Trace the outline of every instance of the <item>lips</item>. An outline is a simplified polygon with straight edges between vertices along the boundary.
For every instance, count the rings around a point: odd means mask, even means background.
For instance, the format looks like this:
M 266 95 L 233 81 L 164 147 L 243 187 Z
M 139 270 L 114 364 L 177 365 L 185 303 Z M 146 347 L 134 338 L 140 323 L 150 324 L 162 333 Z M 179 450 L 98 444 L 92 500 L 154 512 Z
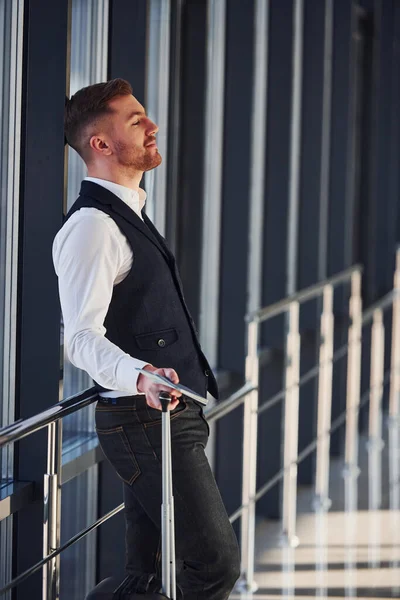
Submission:
M 154 140 L 145 145 L 145 147 L 154 146 L 158 145 L 156 144 L 156 140 Z

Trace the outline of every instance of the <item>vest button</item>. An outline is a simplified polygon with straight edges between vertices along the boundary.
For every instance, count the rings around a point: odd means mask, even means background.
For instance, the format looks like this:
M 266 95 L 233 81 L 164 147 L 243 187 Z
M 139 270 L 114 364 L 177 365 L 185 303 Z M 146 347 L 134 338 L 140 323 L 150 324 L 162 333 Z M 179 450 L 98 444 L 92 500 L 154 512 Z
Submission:
M 207 376 L 207 378 L 210 374 L 210 372 L 207 368 L 204 372 L 205 376 Z
M 164 339 L 160 338 L 162 339 L 159 339 L 157 343 L 159 347 L 165 347 L 166 343 Z

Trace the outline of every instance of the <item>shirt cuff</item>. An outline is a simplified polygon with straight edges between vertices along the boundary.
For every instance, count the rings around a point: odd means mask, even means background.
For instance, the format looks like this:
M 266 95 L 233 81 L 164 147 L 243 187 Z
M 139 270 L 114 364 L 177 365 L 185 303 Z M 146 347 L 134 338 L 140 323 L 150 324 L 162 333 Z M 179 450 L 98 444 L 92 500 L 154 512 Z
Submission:
M 120 360 L 116 369 L 116 378 L 118 385 L 118 389 L 126 391 L 133 395 L 145 395 L 137 390 L 137 381 L 140 374 L 135 368 L 143 368 L 150 364 L 148 363 L 134 358 L 127 355 Z

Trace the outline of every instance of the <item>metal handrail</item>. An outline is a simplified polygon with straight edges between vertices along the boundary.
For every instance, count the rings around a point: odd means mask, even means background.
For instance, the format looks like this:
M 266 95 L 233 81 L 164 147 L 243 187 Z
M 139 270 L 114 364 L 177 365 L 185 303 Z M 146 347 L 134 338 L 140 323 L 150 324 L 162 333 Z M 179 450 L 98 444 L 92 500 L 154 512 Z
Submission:
M 31 417 L 19 420 L 0 429 L 0 448 L 8 444 L 19 440 L 47 426 L 52 422 L 61 419 L 94 403 L 98 396 L 95 388 L 91 387 L 66 399 Z M 244 400 L 247 394 L 256 389 L 251 384 L 246 383 L 226 400 L 205 411 L 208 421 L 217 420 L 241 404 Z M 308 299 L 317 290 L 323 289 L 323 285 L 330 285 L 334 282 L 342 281 L 359 267 L 355 267 L 345 271 L 342 275 L 333 277 L 324 284 L 312 286 L 303 292 L 290 296 L 290 303 Z M 400 292 L 392 290 L 380 300 L 366 310 L 361 317 L 363 325 L 367 324 L 373 317 L 374 311 L 379 308 L 385 310 L 392 305 L 394 297 Z M 279 399 L 283 399 L 287 389 L 283 389 L 258 408 L 259 414 L 273 406 Z M 266 319 L 276 315 L 279 307 L 280 312 L 287 309 L 288 298 L 271 306 L 274 310 L 264 318 Z M 301 378 L 301 383 L 305 383 L 307 376 L 319 373 L 320 363 Z M 339 354 L 348 348 L 348 343 L 335 352 Z M 264 309 L 264 314 L 267 314 L 267 309 Z
M 333 354 L 332 359 L 319 363 L 313 367 L 299 378 L 299 386 L 303 385 L 318 375 L 322 367 L 335 364 L 340 359 L 347 355 L 349 344 L 344 344 Z M 389 299 L 392 303 L 396 296 L 400 295 L 400 291 L 392 291 L 385 296 L 382 300 L 382 305 L 379 301 L 369 308 L 363 315 L 362 322 L 363 326 L 369 323 L 373 318 L 373 313 L 377 310 L 386 311 L 390 306 Z M 275 394 L 258 407 L 257 411 L 259 415 L 273 407 L 277 403 L 285 398 L 285 393 L 296 387 L 296 383 L 292 388 L 285 388 Z M 356 341 L 362 341 L 362 337 L 358 337 Z
M 95 402 L 98 397 L 94 387 L 92 387 L 63 401 L 28 419 L 18 421 L 9 426 L 0 429 L 0 447 L 17 441 L 44 428 L 53 422 L 82 409 Z M 21 574 L 0 590 L 0 594 L 3 594 L 24 581 L 46 564 L 103 523 L 123 510 L 124 504 L 121 504 L 104 515 L 44 558 Z M 209 410 L 205 410 L 205 415 L 210 423 L 218 420 L 235 409 L 243 403 L 247 395 L 255 389 L 247 382 L 227 399 L 214 406 Z M 258 500 L 277 483 L 282 479 L 285 469 L 284 467 L 271 479 L 257 491 L 256 498 Z M 271 408 L 276 401 L 284 398 L 285 390 L 284 389 L 259 408 L 259 414 L 267 408 Z M 243 504 L 229 518 L 232 523 L 243 514 Z M 341 416 L 341 425 L 346 414 L 346 410 Z M 316 439 L 312 444 L 316 445 Z
M 292 546 L 297 545 L 298 540 L 295 534 L 297 489 L 297 469 L 295 465 L 298 455 L 299 389 L 303 382 L 319 374 L 319 399 L 325 395 L 324 403 L 319 402 L 318 433 L 327 429 L 326 424 L 331 419 L 331 396 L 333 353 L 333 289 L 340 284 L 351 282 L 350 316 L 352 320 L 349 353 L 353 372 L 349 377 L 351 397 L 357 397 L 357 368 L 361 341 L 356 344 L 361 332 L 361 282 L 362 266 L 356 265 L 322 282 L 318 283 L 269 306 L 250 313 L 246 316 L 247 330 L 246 380 L 256 388 L 245 405 L 244 423 L 242 504 L 244 508 L 241 521 L 242 556 L 241 561 L 241 587 L 245 590 L 254 590 L 255 509 L 257 498 L 257 443 L 258 415 L 284 398 L 285 415 L 284 420 L 284 462 L 285 472 L 283 486 L 283 538 Z M 258 388 L 260 366 L 259 347 L 259 335 L 260 323 L 286 312 L 285 381 L 284 389 L 259 407 Z M 300 303 L 323 296 L 320 337 L 320 357 L 317 366 L 300 379 L 300 344 L 299 315 Z M 317 479 L 321 505 L 328 503 L 327 492 L 328 483 L 325 471 L 329 465 L 329 441 L 325 441 L 317 456 Z M 354 420 L 348 439 L 352 442 L 354 438 Z
M 10 582 L 0 589 L 0 595 L 2 595 L 24 582 L 41 568 L 47 565 L 50 561 L 55 559 L 64 551 L 88 535 L 92 531 L 117 514 L 122 511 L 124 507 L 124 503 L 122 503 L 104 515 L 92 524 L 71 538 L 64 544 L 55 550 L 15 578 Z M 238 510 L 238 517 L 241 513 L 241 509 Z
M 120 512 L 124 509 L 124 503 L 122 503 L 98 519 L 89 526 L 82 530 L 49 555 L 41 560 L 14 579 L 0 590 L 0 594 L 3 594 L 20 584 L 36 572 L 46 564 L 74 544 L 81 540 L 95 529 Z M 285 473 L 291 465 L 280 469 L 275 475 L 257 490 L 256 497 L 257 502 L 260 499 L 278 483 L 282 480 Z M 243 398 L 242 394 L 247 394 L 251 390 L 245 390 L 246 385 L 243 388 L 234 394 L 228 399 L 222 402 L 226 407 L 230 406 L 230 411 L 234 409 L 241 404 L 237 401 Z M 319 439 L 315 438 L 299 455 L 298 458 L 293 464 L 299 464 L 316 449 Z M 336 431 L 346 420 L 347 410 L 344 410 L 335 420 L 330 428 L 326 433 L 330 435 Z M 242 514 L 244 506 L 241 506 L 228 517 L 231 523 L 235 522 Z M 368 402 L 368 396 L 371 391 L 371 387 L 363 394 L 359 408 L 361 408 Z M 208 420 L 215 420 L 222 417 L 213 409 L 209 411 Z M 389 382 L 390 368 L 385 375 L 385 384 Z
M 364 325 L 371 321 L 373 318 L 376 310 L 381 310 L 383 311 L 387 309 L 392 305 L 394 300 L 399 294 L 399 290 L 391 290 L 391 291 L 363 312 L 362 319 L 362 324 Z
M 17 441 L 50 425 L 70 414 L 78 411 L 95 402 L 98 396 L 93 387 L 60 402 L 32 417 L 19 421 L 0 429 L 0 448 Z M 104 515 L 91 525 L 77 534 L 63 545 L 49 553 L 40 561 L 15 578 L 0 590 L 0 596 L 20 584 L 51 561 L 56 559 L 62 552 L 119 512 L 123 510 L 123 503 Z M 255 389 L 251 384 L 245 383 L 242 387 L 225 400 L 220 402 L 215 406 L 204 412 L 209 422 L 214 422 L 231 412 L 243 403 L 247 395 Z
M 8 444 L 22 439 L 27 436 L 40 430 L 54 422 L 94 403 L 98 397 L 94 386 L 66 399 L 31 417 L 25 419 L 21 419 L 11 424 L 0 429 L 0 448 Z
M 242 567 L 244 584 L 247 589 L 253 589 L 255 503 L 283 478 L 284 484 L 284 499 L 283 522 L 288 543 L 295 544 L 294 528 L 296 515 L 297 480 L 293 477 L 298 464 L 312 452 L 317 450 L 317 475 L 316 490 L 327 494 L 327 483 L 318 479 L 322 464 L 329 472 L 329 446 L 327 440 L 332 432 L 346 422 L 346 449 L 347 475 L 355 476 L 357 460 L 355 445 L 357 437 L 357 414 L 370 397 L 372 417 L 379 421 L 381 406 L 376 400 L 388 380 L 388 373 L 383 374 L 383 362 L 378 360 L 379 352 L 383 353 L 383 311 L 393 305 L 392 363 L 390 373 L 391 389 L 390 412 L 392 425 L 398 427 L 400 388 L 400 340 L 395 331 L 396 324 L 400 324 L 400 252 L 398 252 L 395 279 L 395 289 L 362 314 L 361 307 L 361 268 L 357 266 L 262 310 L 247 316 L 248 336 L 245 384 L 227 399 L 204 412 L 210 422 L 217 421 L 244 403 L 243 476 L 242 504 L 230 517 L 231 522 L 242 516 Z M 258 403 L 258 381 L 259 361 L 258 332 L 260 323 L 285 311 L 289 313 L 286 353 L 286 384 L 284 389 L 262 404 Z M 25 420 L 17 422 L 0 430 L 0 447 L 49 426 L 49 453 L 53 455 L 47 475 L 48 481 L 47 512 L 53 504 L 56 508 L 57 466 L 54 456 L 59 453 L 55 423 L 64 417 L 93 403 L 98 398 L 93 387 Z M 289 408 L 296 408 L 297 414 L 285 412 L 285 459 L 282 469 L 260 488 L 256 489 L 257 440 L 257 420 L 259 415 L 282 399 Z M 299 371 L 299 303 L 323 294 L 320 359 L 315 367 L 300 378 Z M 319 374 L 318 415 L 318 436 L 299 455 L 297 447 L 299 386 Z M 47 545 L 48 550 L 43 559 L 0 590 L 0 595 L 18 584 L 42 567 L 47 566 L 44 583 L 48 598 L 53 598 L 58 583 L 50 578 L 49 573 L 56 577 L 58 570 L 54 565 L 61 552 L 123 509 L 121 504 L 61 546 L 55 537 Z M 333 287 L 347 281 L 351 278 L 350 319 L 349 342 L 333 353 Z M 330 393 L 332 364 L 348 353 L 348 385 L 346 410 L 330 424 Z M 371 361 L 371 387 L 361 398 L 356 378 L 360 368 L 362 326 L 373 319 L 373 333 Z M 288 433 L 292 433 L 297 445 L 291 444 L 287 453 Z M 370 439 L 375 439 L 378 431 L 370 428 Z M 323 407 L 324 419 L 319 418 Z M 292 424 L 287 429 L 286 422 Z
M 210 409 L 204 411 L 208 421 L 211 422 L 218 420 L 227 414 L 231 412 L 243 403 L 248 395 L 256 389 L 254 386 L 246 382 L 242 387 L 230 396 L 227 400 L 219 402 L 219 403 Z
M 292 547 L 299 543 L 295 533 L 296 524 L 299 405 L 299 387 L 314 377 L 318 375 L 318 409 L 317 438 L 306 451 L 311 452 L 317 449 L 314 508 L 327 510 L 331 504 L 328 495 L 329 485 L 330 437 L 333 363 L 347 354 L 347 386 L 346 403 L 345 476 L 357 476 L 358 469 L 357 465 L 358 413 L 360 405 L 361 355 L 362 327 L 372 319 L 370 414 L 370 438 L 374 440 L 375 447 L 379 448 L 381 433 L 381 397 L 384 377 L 383 372 L 384 336 L 383 311 L 393 304 L 392 349 L 392 372 L 390 407 L 393 426 L 399 422 L 400 394 L 400 285 L 400 251 L 397 250 L 394 290 L 362 314 L 361 281 L 362 267 L 358 265 L 267 307 L 247 315 L 247 340 L 246 379 L 258 388 L 258 382 L 260 365 L 258 342 L 260 323 L 286 312 L 285 381 L 284 389 L 262 404 L 258 404 L 258 391 L 251 393 L 245 407 L 244 463 L 248 471 L 243 483 L 241 532 L 242 548 L 242 589 L 254 591 L 255 506 L 261 491 L 256 489 L 257 469 L 257 416 L 283 400 L 284 410 L 283 470 L 264 486 L 264 494 L 283 477 L 283 512 L 282 517 L 283 539 Z M 300 378 L 300 341 L 299 314 L 300 304 L 322 295 L 319 357 L 318 364 Z M 335 352 L 334 343 L 333 291 L 336 285 L 351 282 L 349 309 L 350 325 L 348 335 L 348 343 Z
M 0 448 L 17 441 L 34 433 L 59 420 L 92 404 L 98 399 L 98 395 L 94 387 L 86 389 L 82 392 L 62 401 L 35 415 L 26 419 L 21 419 L 8 426 L 0 429 Z M 205 410 L 205 414 L 210 422 L 218 420 L 233 410 L 244 402 L 245 398 L 250 392 L 254 391 L 254 386 L 246 382 L 242 387 L 225 400 L 220 402 L 209 410 Z
M 36 572 L 42 567 L 55 558 L 72 545 L 80 540 L 103 523 L 123 510 L 124 504 L 122 503 L 104 515 L 92 524 L 77 534 L 56 550 L 55 550 L 21 574 L 0 590 L 0 594 L 3 594 L 24 581 Z M 38 414 L 34 428 L 30 424 L 29 429 L 20 427 L 26 422 L 18 423 L 19 431 L 12 431 L 12 426 L 7 427 L 0 430 L 0 446 L 9 443 L 17 441 L 22 438 L 41 429 L 50 423 L 48 419 L 53 412 L 57 405 Z M 250 384 L 246 384 L 227 399 L 205 412 L 209 422 L 216 421 L 232 411 L 243 403 L 248 393 L 254 390 Z M 64 410 L 60 410 L 53 419 L 60 419 L 73 411 L 71 406 L 74 401 L 75 412 L 88 405 L 92 396 L 88 395 L 95 389 L 91 388 L 67 400 L 63 401 L 63 405 L 67 404 Z M 6 429 L 12 432 L 12 440 L 10 434 L 2 434 Z M 83 397 L 79 402 L 78 397 Z M 241 507 L 238 512 L 241 513 Z
M 4 594 L 23 582 L 40 569 L 59 556 L 64 551 L 87 535 L 92 531 L 117 514 L 122 511 L 124 507 L 124 503 L 122 503 L 104 515 L 92 524 L 71 538 L 64 544 L 55 550 L 31 567 L 22 573 L 0 589 L 0 595 Z
M 362 273 L 363 269 L 362 265 L 355 265 L 340 273 L 325 280 L 309 287 L 266 307 L 250 313 L 246 316 L 246 321 L 251 322 L 255 321 L 259 323 L 285 312 L 293 302 L 302 303 L 306 301 L 311 300 L 321 295 L 325 287 L 328 285 L 335 287 L 342 283 L 349 281 L 354 273 Z
M 285 473 L 289 471 L 290 467 L 301 464 L 311 453 L 317 449 L 319 443 L 326 435 L 330 435 L 336 431 L 339 427 L 345 423 L 348 412 L 347 408 L 333 421 L 331 427 L 325 432 L 312 441 L 309 445 L 300 452 L 297 459 L 291 463 L 286 467 L 282 467 L 272 478 L 257 490 L 256 497 L 257 502 L 261 498 L 280 481 L 283 479 Z M 370 386 L 361 397 L 359 406 L 357 408 L 357 412 L 368 403 L 370 393 L 374 390 Z M 389 381 L 389 377 L 391 373 L 391 369 L 388 369 L 385 374 L 384 381 L 385 386 Z M 237 512 L 241 510 L 241 506 Z

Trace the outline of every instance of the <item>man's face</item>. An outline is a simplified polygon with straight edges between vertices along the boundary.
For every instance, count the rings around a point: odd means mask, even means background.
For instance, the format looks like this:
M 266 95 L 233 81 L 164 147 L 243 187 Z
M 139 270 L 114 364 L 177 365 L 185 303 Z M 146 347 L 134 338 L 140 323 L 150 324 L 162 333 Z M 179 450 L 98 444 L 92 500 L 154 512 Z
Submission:
M 114 99 L 108 104 L 114 112 L 108 117 L 109 129 L 109 143 L 114 157 L 119 166 L 138 171 L 148 171 L 158 166 L 162 160 L 155 142 L 155 136 L 158 131 L 157 125 L 148 118 L 142 105 L 131 95 L 124 95 Z

